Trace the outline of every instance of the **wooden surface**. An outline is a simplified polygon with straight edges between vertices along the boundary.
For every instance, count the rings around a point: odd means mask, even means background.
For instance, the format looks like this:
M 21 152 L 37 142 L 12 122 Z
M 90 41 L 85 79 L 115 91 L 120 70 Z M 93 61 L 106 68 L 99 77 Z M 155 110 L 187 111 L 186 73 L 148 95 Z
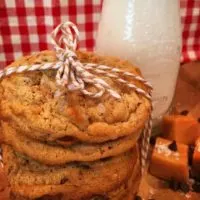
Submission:
M 174 108 L 175 112 L 179 113 L 185 110 L 189 111 L 190 113 L 189 114 L 193 115 L 196 119 L 200 118 L 200 62 L 196 62 L 187 64 L 181 66 L 178 79 L 177 81 L 177 85 L 175 94 L 174 103 Z
M 146 200 L 200 200 L 200 194 L 198 194 L 194 192 L 190 192 L 186 194 L 180 191 L 176 191 L 176 192 L 170 189 L 169 188 L 167 183 L 165 182 L 167 181 L 163 181 L 154 177 L 149 174 L 143 179 L 140 189 L 140 196 L 141 196 Z
M 191 63 L 183 65 L 180 70 L 179 76 L 177 82 L 177 86 L 175 94 L 174 103 L 174 112 L 179 113 L 185 110 L 189 111 L 189 114 L 193 115 L 196 119 L 200 118 L 200 62 L 194 62 L 196 63 Z M 200 200 L 200 194 L 193 193 L 189 193 L 188 195 L 178 192 L 174 192 L 168 188 L 168 186 L 162 181 L 148 174 L 142 181 L 141 185 L 140 190 L 141 195 L 146 199 L 157 200 L 182 200 L 186 199 L 195 200 Z M 7 184 L 6 178 L 1 167 L 0 168 L 0 200 L 8 200 L 9 188 Z

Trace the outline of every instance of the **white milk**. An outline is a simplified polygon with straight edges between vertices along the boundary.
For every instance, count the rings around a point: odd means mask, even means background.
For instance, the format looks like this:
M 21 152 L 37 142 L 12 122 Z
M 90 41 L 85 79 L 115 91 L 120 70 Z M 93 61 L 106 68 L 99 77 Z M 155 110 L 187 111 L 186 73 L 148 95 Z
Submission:
M 180 53 L 181 47 L 181 32 L 179 6 L 179 0 L 104 0 L 102 15 L 97 36 L 96 47 L 96 51 L 102 54 L 107 55 L 119 56 L 124 59 L 127 59 L 140 67 L 145 78 L 151 82 L 154 88 L 153 95 L 154 113 L 153 111 L 154 126 L 169 109 L 173 98 L 177 76 L 179 68 Z

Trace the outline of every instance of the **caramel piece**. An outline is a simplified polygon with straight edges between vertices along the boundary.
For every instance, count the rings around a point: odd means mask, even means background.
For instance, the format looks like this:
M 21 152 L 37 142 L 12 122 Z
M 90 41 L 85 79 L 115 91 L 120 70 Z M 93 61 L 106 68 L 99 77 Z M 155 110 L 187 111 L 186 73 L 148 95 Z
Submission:
M 171 151 L 169 147 L 171 143 L 173 142 L 162 138 L 157 138 L 155 148 L 154 148 L 151 160 L 150 169 L 150 173 L 155 176 L 166 180 L 175 180 L 179 182 L 182 182 L 187 183 L 189 179 L 188 154 L 188 146 L 183 144 L 177 143 L 176 142 L 177 150 L 178 151 Z
M 163 132 L 163 137 L 170 140 L 174 140 L 177 142 L 189 145 L 190 144 L 194 144 L 197 139 L 200 135 L 200 125 L 197 121 L 197 120 L 190 116 L 174 115 L 168 115 L 163 118 L 162 128 Z
M 196 142 L 193 156 L 192 166 L 192 170 L 194 174 L 195 177 L 199 179 L 200 179 L 200 137 L 199 137 Z

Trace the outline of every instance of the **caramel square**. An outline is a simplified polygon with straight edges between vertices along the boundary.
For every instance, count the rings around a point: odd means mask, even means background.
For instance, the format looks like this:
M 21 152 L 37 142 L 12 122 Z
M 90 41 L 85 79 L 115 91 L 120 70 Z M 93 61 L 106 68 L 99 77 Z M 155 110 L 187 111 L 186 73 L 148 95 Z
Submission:
M 162 179 L 169 180 L 174 180 L 187 183 L 189 179 L 188 155 L 188 146 L 183 144 L 177 143 L 176 142 L 177 149 L 176 151 L 172 150 L 169 149 L 169 145 L 173 142 L 172 141 L 161 138 L 157 138 L 154 150 L 152 155 L 150 167 L 150 173 L 155 176 Z

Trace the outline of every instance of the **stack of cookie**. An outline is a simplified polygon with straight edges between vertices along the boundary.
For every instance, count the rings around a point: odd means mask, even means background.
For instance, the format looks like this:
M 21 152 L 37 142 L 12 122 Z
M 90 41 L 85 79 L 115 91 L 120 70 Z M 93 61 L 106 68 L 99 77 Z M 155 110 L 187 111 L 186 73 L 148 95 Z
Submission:
M 11 75 L 3 79 L 0 83 L 0 107 L 1 131 L 4 168 L 7 174 L 11 189 L 11 199 L 37 199 L 44 200 L 49 199 L 58 200 L 124 200 L 133 199 L 137 191 L 141 174 L 139 147 L 138 141 L 147 119 L 150 113 L 150 104 L 148 100 L 135 92 L 107 77 L 97 75 L 108 83 L 121 95 L 121 99 L 112 98 L 108 93 L 99 98 L 92 98 L 85 96 L 78 91 L 71 92 L 58 87 L 55 82 L 56 70 L 49 70 L 41 72 L 37 71 Z M 77 52 L 80 61 L 101 64 L 116 67 L 135 74 L 140 74 L 137 68 L 133 67 L 130 63 L 117 59 L 84 52 Z M 56 61 L 56 57 L 55 52 L 45 51 L 34 55 L 25 57 L 11 64 L 11 66 L 30 65 Z M 140 82 L 129 80 L 141 88 L 146 89 Z M 94 88 L 90 85 L 86 85 L 88 91 L 94 91 Z

